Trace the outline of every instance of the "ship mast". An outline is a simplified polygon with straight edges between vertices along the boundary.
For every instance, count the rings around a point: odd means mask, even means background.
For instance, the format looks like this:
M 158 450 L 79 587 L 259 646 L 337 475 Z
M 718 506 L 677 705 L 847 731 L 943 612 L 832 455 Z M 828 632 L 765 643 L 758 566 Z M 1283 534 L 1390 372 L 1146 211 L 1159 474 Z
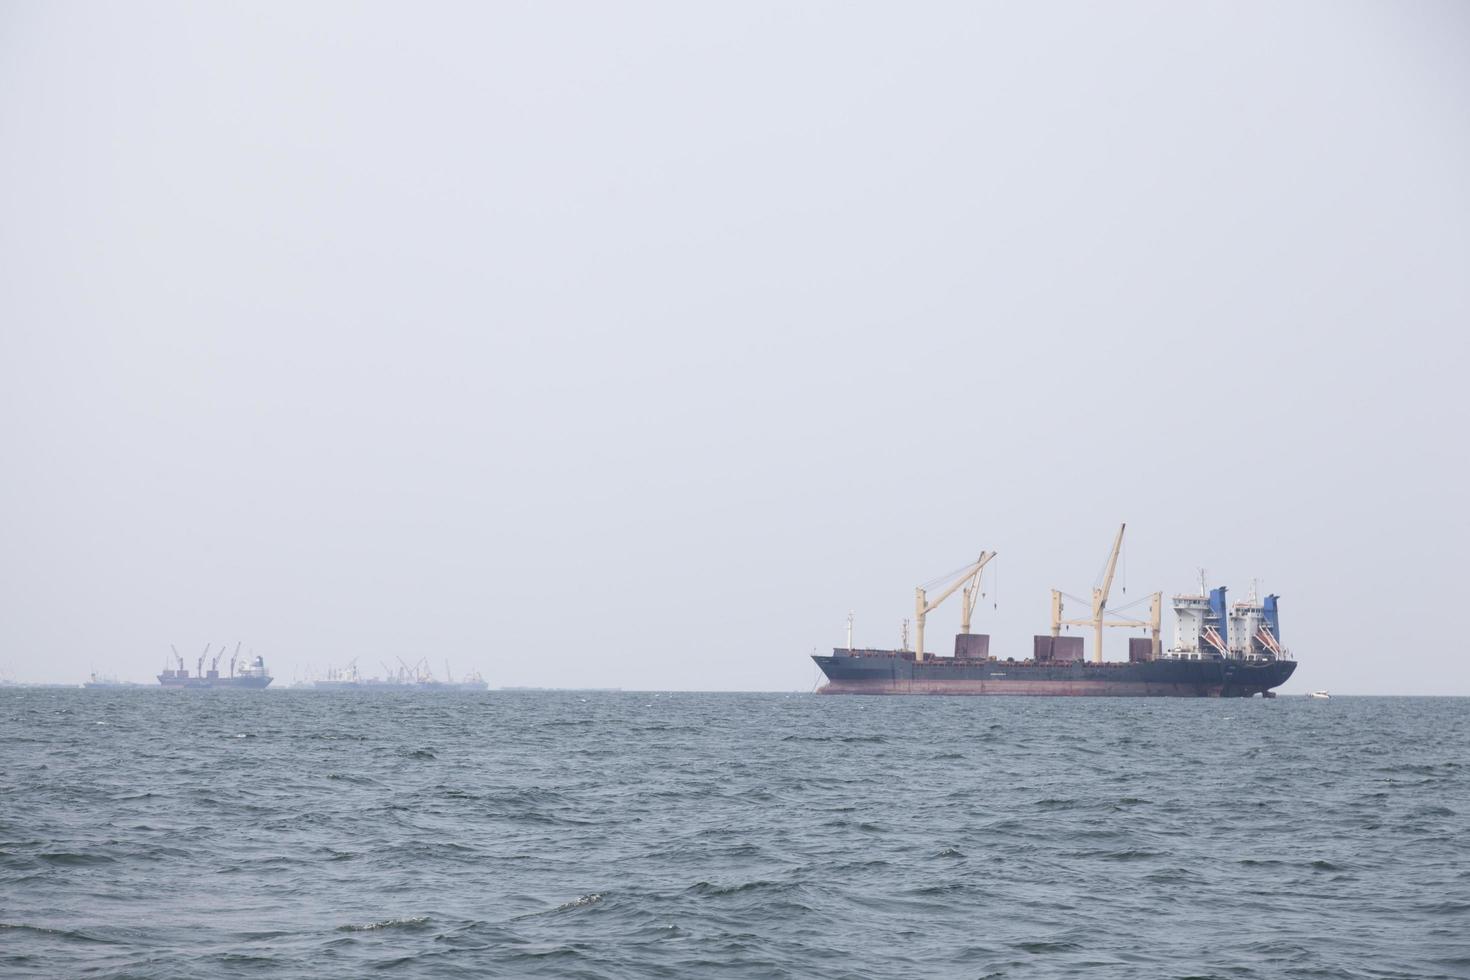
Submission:
M 963 569 L 957 578 L 934 599 L 928 601 L 925 587 L 916 587 L 915 644 L 915 664 L 924 660 L 924 635 L 926 616 L 940 605 L 951 595 L 963 586 L 969 586 L 966 590 L 967 609 L 963 613 L 963 633 L 969 633 L 970 612 L 973 608 L 973 594 L 978 596 L 978 578 L 985 565 L 996 556 L 994 552 L 982 551 L 979 557 Z

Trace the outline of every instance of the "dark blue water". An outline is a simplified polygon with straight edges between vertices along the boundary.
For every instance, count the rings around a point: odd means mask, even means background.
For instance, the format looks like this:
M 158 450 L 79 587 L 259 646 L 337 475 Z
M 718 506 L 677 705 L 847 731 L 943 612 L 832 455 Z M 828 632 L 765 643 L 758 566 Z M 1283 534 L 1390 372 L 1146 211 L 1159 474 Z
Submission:
M 571 977 L 1470 977 L 1470 699 L 1182 700 L 820 698 L 812 696 L 516 693 L 363 695 L 303 693 L 0 690 L 0 976 L 127 977 L 520 976 Z

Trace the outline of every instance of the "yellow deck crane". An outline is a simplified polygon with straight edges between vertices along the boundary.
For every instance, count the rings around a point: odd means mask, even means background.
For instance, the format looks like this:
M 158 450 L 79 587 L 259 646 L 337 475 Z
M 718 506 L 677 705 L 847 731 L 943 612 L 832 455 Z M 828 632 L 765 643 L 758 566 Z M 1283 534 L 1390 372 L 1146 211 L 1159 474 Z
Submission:
M 1095 633 L 1095 645 L 1093 651 L 1093 662 L 1103 663 L 1103 627 L 1143 628 L 1151 631 L 1151 657 L 1156 659 L 1160 653 L 1161 615 L 1161 591 L 1150 595 L 1150 615 L 1148 621 L 1121 618 L 1105 619 L 1107 602 L 1113 581 L 1127 523 L 1123 523 L 1119 528 L 1100 582 L 1092 591 L 1091 614 L 1087 619 L 1063 619 L 1064 594 L 1057 589 L 1052 589 L 1051 633 L 1053 637 L 1059 636 L 1061 627 L 1065 625 L 1092 626 Z
M 924 633 L 927 614 L 935 609 L 957 590 L 964 586 L 961 632 L 968 635 L 974 606 L 979 595 L 979 577 L 985 565 L 995 557 L 997 553 L 990 551 L 982 551 L 979 557 L 961 570 L 957 578 L 932 601 L 928 600 L 925 587 L 916 587 L 916 607 L 915 626 L 916 632 L 915 663 L 924 661 Z

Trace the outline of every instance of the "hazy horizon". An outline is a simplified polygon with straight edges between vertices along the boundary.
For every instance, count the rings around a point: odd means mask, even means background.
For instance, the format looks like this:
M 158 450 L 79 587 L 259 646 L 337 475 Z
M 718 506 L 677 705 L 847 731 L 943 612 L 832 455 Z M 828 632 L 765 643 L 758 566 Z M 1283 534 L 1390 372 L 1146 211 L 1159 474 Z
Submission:
M 1470 7 L 1442 4 L 1055 5 L 251 5 L 7 3 L 0 19 L 0 678 L 79 683 L 91 671 L 147 682 L 176 645 L 190 667 L 206 641 L 261 653 L 280 683 L 357 658 L 368 675 L 400 657 L 481 672 L 490 685 L 682 690 L 810 690 L 810 652 L 843 644 L 850 609 L 858 645 L 896 647 L 917 585 L 994 549 L 997 574 L 975 617 L 996 655 L 1023 657 L 1048 625 L 1049 589 L 1088 594 L 1119 522 L 1128 521 L 1126 601 L 1214 584 L 1281 594 L 1282 637 L 1300 664 L 1285 693 L 1470 695 L 1470 676 L 1452 619 L 1469 538 L 1464 379 L 1470 340 Z M 927 649 L 948 653 L 959 617 L 957 596 L 929 620 Z M 1109 631 L 1108 659 L 1125 657 L 1125 630 Z

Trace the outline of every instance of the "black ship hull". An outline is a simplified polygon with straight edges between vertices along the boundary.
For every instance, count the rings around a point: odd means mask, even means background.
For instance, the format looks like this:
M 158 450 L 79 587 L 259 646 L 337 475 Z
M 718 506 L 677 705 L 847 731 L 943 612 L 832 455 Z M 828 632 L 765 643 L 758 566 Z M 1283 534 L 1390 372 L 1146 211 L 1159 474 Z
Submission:
M 1297 665 L 1293 660 L 1202 660 L 1166 659 L 1129 663 L 1004 661 L 930 656 L 917 665 L 912 653 L 888 651 L 835 651 L 833 655 L 812 657 L 828 679 L 817 693 L 828 694 L 1222 697 L 1246 697 L 1263 694 L 1286 682 Z

